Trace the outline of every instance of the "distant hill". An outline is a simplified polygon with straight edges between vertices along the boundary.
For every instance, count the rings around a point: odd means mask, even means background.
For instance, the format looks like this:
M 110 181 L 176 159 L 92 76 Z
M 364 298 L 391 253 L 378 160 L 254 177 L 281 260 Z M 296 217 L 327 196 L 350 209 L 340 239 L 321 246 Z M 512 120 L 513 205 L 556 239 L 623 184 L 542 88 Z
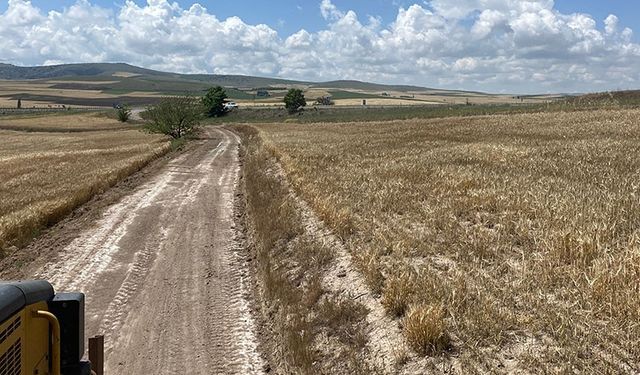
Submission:
M 106 80 L 124 73 L 130 78 L 141 76 L 158 81 L 166 80 L 170 81 L 205 82 L 209 85 L 218 85 L 229 87 L 245 89 L 289 86 L 301 86 L 312 88 L 347 89 L 377 91 L 424 91 L 431 90 L 423 87 L 415 86 L 387 85 L 357 81 L 346 80 L 322 82 L 312 82 L 239 75 L 191 74 L 182 74 L 157 71 L 138 67 L 123 63 L 95 63 L 24 67 L 0 63 L 0 79 L 7 80 L 37 80 L 50 79 L 85 80 L 90 77 L 91 79 Z
M 470 98 L 473 103 L 520 103 L 521 99 L 505 95 L 493 95 L 480 92 L 436 89 L 410 85 L 391 85 L 350 80 L 336 80 L 324 82 L 315 82 L 240 75 L 196 74 L 183 74 L 158 71 L 139 67 L 124 63 L 88 63 L 25 67 L 0 63 L 0 102 L 11 103 L 20 99 L 44 105 L 110 106 L 115 103 L 128 103 L 132 105 L 152 104 L 163 96 L 188 94 L 201 95 L 209 88 L 216 85 L 224 86 L 230 99 L 255 103 L 280 103 L 287 89 L 293 87 L 300 88 L 312 95 L 331 95 L 335 101 L 342 101 L 344 105 L 355 105 L 361 99 L 369 99 L 369 105 L 402 105 L 461 104 L 468 103 Z M 11 81 L 28 81 L 28 85 L 16 86 Z M 269 95 L 257 97 L 258 90 L 268 91 Z M 549 100 L 544 98 L 531 98 L 529 102 Z M 67 89 L 72 95 L 61 94 Z M 10 88 L 3 92 L 2 85 Z
M 73 77 L 78 76 L 82 77 L 91 76 L 110 76 L 118 72 L 124 72 L 134 74 L 156 74 L 161 73 L 155 71 L 137 67 L 128 64 L 120 63 L 102 63 L 80 64 L 71 64 L 46 66 L 24 67 L 0 63 L 0 79 L 11 80 L 34 79 L 48 79 L 64 77 Z

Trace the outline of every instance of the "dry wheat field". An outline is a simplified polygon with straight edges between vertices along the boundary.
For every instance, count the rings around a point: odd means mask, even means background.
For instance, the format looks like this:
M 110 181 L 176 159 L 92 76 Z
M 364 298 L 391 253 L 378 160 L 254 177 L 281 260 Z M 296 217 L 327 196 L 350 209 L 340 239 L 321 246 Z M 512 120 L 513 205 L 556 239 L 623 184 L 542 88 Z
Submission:
M 89 114 L 85 115 L 2 118 L 0 134 L 0 249 L 5 250 L 14 245 L 20 245 L 37 233 L 44 226 L 56 222 L 73 209 L 143 166 L 153 159 L 169 150 L 170 144 L 164 137 L 147 134 L 133 128 L 123 129 L 117 121 Z M 27 130 L 23 131 L 5 130 L 13 128 Z
M 257 126 L 266 145 L 281 163 L 294 189 L 349 248 L 357 266 L 386 309 L 400 325 L 411 353 L 405 358 L 420 358 L 432 370 L 459 373 L 638 373 L 640 369 L 640 157 L 640 110 L 602 110 L 568 113 L 543 113 L 369 123 L 319 124 L 265 124 Z

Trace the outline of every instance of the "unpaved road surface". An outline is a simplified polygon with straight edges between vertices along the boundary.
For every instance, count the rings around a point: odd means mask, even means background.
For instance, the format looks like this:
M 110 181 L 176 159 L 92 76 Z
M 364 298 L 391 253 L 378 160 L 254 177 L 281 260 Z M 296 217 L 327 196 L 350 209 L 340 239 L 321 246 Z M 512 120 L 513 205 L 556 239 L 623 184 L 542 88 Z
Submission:
M 115 204 L 107 208 L 97 221 L 81 232 L 52 259 L 35 272 L 35 277 L 49 280 L 57 291 L 83 291 L 86 295 L 86 337 L 104 333 L 106 342 L 106 370 L 108 374 L 259 374 L 264 366 L 258 353 L 254 325 L 250 309 L 250 288 L 247 268 L 241 255 L 241 234 L 236 231 L 234 223 L 234 199 L 239 178 L 238 137 L 230 131 L 219 128 L 209 128 L 193 148 L 166 164 L 162 170 Z

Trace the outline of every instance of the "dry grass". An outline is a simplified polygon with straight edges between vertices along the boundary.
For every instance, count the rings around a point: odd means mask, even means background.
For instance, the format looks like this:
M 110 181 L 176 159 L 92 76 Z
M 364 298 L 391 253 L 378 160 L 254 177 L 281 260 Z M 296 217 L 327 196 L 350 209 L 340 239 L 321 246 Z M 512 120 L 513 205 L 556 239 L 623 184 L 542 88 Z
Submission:
M 282 164 L 295 189 L 336 233 L 340 234 L 374 288 L 380 289 L 391 314 L 401 314 L 409 305 L 443 306 L 446 332 L 458 357 L 446 359 L 461 373 L 530 371 L 543 372 L 635 373 L 640 371 L 640 200 L 640 112 L 636 110 L 603 110 L 597 111 L 403 121 L 376 123 L 289 125 L 260 125 L 261 135 Z
M 6 116 L 0 117 L 0 129 L 6 130 L 60 132 L 86 131 L 109 130 L 116 130 L 133 127 L 124 125 L 113 118 L 109 118 L 102 113 L 68 114 L 54 114 L 49 115 L 33 114 Z
M 420 355 L 428 355 L 434 353 L 438 353 L 446 349 L 450 345 L 450 340 L 446 331 L 445 312 L 443 306 L 423 305 L 414 306 L 409 310 L 404 321 L 404 332 L 409 347 Z
M 414 283 L 410 276 L 405 273 L 398 272 L 391 275 L 386 279 L 386 283 L 384 288 L 382 291 L 382 297 L 381 302 L 387 311 L 393 315 L 399 317 L 404 315 L 414 295 Z
M 247 218 L 251 245 L 255 254 L 259 296 L 259 300 L 268 332 L 263 332 L 270 357 L 269 361 L 275 373 L 290 374 L 373 374 L 377 372 L 362 360 L 366 338 L 364 330 L 365 308 L 358 302 L 335 295 L 323 288 L 322 279 L 333 259 L 335 253 L 312 233 L 308 233 L 303 224 L 299 208 L 290 193 L 289 188 L 279 174 L 273 157 L 252 128 L 237 127 L 243 138 L 242 156 Z
M 146 134 L 136 130 L 101 131 L 66 133 L 54 132 L 24 132 L 0 130 L 0 196 L 0 249 L 6 250 L 10 246 L 23 244 L 45 226 L 56 222 L 76 207 L 148 163 L 152 159 L 168 151 L 171 146 L 164 137 Z M 97 121 L 97 126 L 103 126 L 102 119 L 78 116 L 54 116 L 20 120 L 26 123 L 45 124 L 59 128 L 67 121 L 71 126 L 90 126 Z

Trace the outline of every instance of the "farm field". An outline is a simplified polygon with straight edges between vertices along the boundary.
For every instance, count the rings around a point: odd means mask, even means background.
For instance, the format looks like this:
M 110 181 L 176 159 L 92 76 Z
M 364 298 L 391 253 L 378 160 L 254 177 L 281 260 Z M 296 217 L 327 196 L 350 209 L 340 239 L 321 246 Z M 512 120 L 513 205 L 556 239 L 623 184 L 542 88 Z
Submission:
M 62 112 L 44 115 L 40 114 L 28 114 L 14 115 L 6 117 L 0 117 L 0 129 L 5 130 L 55 132 L 72 132 L 132 129 L 136 127 L 129 124 L 124 124 L 113 119 L 102 113 L 70 114 Z
M 408 374 L 424 368 L 439 372 L 472 373 L 540 372 L 545 373 L 636 373 L 640 371 L 640 158 L 640 110 L 602 110 L 594 111 L 519 114 L 380 122 L 255 125 L 265 146 L 279 160 L 293 188 L 340 239 L 352 255 L 354 263 L 388 313 L 400 327 L 407 343 L 407 354 L 397 364 Z
M 13 245 L 21 245 L 46 225 L 56 222 L 76 207 L 87 201 L 95 194 L 103 191 L 171 148 L 165 137 L 144 133 L 130 126 L 124 127 L 115 120 L 90 114 L 79 115 L 69 115 L 13 117 L 3 117 L 0 121 L 0 221 L 0 248 L 4 251 Z

